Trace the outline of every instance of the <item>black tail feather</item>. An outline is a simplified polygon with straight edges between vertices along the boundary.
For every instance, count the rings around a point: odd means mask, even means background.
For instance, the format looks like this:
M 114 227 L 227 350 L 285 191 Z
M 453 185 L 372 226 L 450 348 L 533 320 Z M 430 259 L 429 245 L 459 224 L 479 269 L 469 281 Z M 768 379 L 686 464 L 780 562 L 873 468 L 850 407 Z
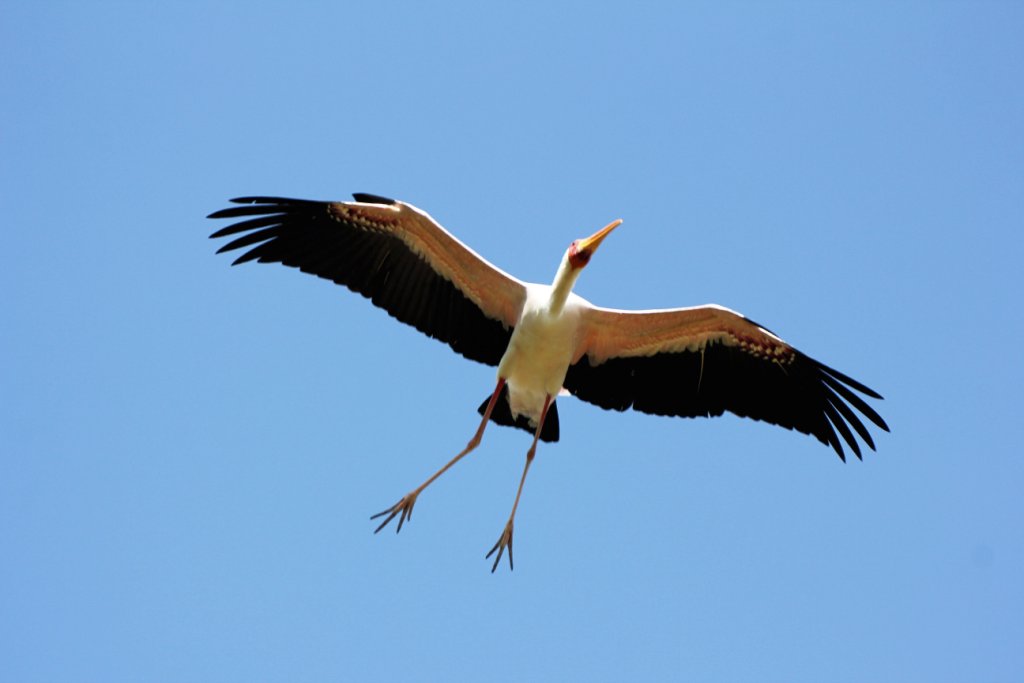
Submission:
M 503 388 L 489 419 L 499 425 L 516 427 L 524 430 L 532 435 L 536 431 L 536 427 L 531 425 L 528 418 L 524 416 L 513 417 L 508 399 L 508 388 L 506 384 Z M 557 442 L 559 438 L 559 424 L 556 401 L 552 401 L 549 407 L 540 436 L 540 440 L 546 442 Z M 483 415 L 490 400 L 489 395 L 478 408 L 478 413 Z

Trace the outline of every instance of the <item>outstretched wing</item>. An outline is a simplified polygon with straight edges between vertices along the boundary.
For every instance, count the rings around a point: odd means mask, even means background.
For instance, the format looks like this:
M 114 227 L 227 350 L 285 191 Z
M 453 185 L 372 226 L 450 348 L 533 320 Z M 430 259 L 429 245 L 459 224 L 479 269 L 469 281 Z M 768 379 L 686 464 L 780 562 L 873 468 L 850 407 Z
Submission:
M 354 194 L 355 202 L 328 202 L 269 197 L 244 197 L 230 200 L 239 205 L 210 214 L 209 218 L 245 218 L 210 235 L 214 238 L 240 235 L 217 252 L 248 248 L 232 265 L 254 260 L 265 263 L 281 263 L 330 280 L 363 295 L 397 319 L 451 346 L 455 351 L 472 360 L 496 366 L 506 348 L 526 296 L 526 285 L 484 260 L 419 209 L 405 203 L 368 194 Z
M 860 459 L 861 451 L 851 427 L 872 450 L 875 443 L 857 412 L 887 432 L 886 422 L 857 393 L 881 400 L 882 396 L 849 377 L 801 353 L 764 328 L 728 309 L 715 305 L 658 311 L 621 311 L 599 308 L 585 308 L 575 362 L 569 369 L 564 385 L 574 396 L 607 409 L 623 410 L 630 408 L 653 414 L 692 417 L 715 417 L 727 411 L 809 434 L 832 447 L 845 462 L 844 449 L 836 431 Z

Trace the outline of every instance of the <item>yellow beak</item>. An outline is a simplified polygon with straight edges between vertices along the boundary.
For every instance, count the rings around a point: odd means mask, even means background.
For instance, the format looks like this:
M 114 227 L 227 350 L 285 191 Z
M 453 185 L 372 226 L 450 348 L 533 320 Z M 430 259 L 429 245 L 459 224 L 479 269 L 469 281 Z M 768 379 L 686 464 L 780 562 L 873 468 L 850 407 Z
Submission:
M 587 238 L 580 240 L 577 247 L 579 251 L 592 253 L 611 232 L 623 222 L 622 219 L 617 219 Z

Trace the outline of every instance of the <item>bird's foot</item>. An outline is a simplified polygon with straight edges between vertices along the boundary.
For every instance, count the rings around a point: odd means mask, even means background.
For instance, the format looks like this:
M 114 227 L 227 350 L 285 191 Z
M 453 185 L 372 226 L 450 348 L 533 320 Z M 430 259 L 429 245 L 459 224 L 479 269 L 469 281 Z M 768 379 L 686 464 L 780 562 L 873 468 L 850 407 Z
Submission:
M 504 529 L 499 539 L 485 557 L 487 560 L 497 551 L 497 555 L 492 566 L 491 572 L 494 573 L 499 563 L 506 548 L 508 549 L 508 556 L 510 571 L 513 570 L 513 523 L 510 519 Z
M 400 532 L 403 525 L 406 520 L 411 520 L 411 516 L 419 491 L 413 491 L 405 496 L 397 503 L 393 506 L 383 511 L 372 516 L 371 521 L 386 515 L 387 516 L 374 531 L 375 534 L 389 524 L 395 517 L 400 515 L 396 531 L 396 533 Z

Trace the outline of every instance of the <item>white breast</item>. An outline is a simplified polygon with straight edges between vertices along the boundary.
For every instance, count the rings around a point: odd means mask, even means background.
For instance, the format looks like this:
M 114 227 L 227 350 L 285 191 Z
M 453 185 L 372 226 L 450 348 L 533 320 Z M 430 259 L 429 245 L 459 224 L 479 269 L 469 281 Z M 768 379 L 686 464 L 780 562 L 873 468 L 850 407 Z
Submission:
M 553 315 L 549 307 L 552 287 L 543 285 L 529 285 L 527 293 L 527 301 L 498 369 L 498 375 L 508 382 L 510 407 L 514 415 L 526 415 L 534 425 L 540 416 L 546 396 L 556 397 L 561 389 L 574 350 L 581 309 L 587 302 L 571 293 L 562 311 Z

